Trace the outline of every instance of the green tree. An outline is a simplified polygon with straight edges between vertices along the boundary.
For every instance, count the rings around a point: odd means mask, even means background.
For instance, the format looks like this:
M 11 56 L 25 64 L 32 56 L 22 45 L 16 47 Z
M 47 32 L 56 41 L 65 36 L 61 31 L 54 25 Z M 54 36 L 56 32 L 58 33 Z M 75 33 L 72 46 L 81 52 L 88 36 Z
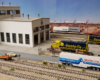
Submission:
M 96 79 L 99 80 L 100 80 L 100 78 Z
M 11 68 L 10 71 L 15 71 L 15 69 Z
M 83 69 L 82 72 L 83 72 L 87 71 Z
M 65 68 L 67 67 L 63 65 L 62 67 Z
M 58 64 L 58 67 L 61 68 L 63 66 L 60 64 Z
M 47 62 L 43 61 L 43 64 L 46 65 L 47 65 Z

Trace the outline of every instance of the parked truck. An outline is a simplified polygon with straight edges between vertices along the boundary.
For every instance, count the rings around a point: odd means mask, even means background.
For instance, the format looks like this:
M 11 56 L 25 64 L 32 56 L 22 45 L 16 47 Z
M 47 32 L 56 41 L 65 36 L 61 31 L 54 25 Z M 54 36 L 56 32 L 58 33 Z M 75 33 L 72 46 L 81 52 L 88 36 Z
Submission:
M 6 54 L 4 55 L 0 55 L 0 59 L 11 60 L 12 58 L 12 56 Z
M 95 56 L 91 56 L 87 55 L 77 54 L 66 52 L 61 52 L 60 55 L 59 60 L 62 64 L 75 66 L 87 68 L 96 69 L 94 70 L 99 70 L 100 72 L 100 57 Z
M 13 56 L 14 57 L 17 57 L 18 55 L 12 52 L 8 52 L 10 53 L 6 53 L 5 55 L 0 55 L 0 59 L 11 60 Z

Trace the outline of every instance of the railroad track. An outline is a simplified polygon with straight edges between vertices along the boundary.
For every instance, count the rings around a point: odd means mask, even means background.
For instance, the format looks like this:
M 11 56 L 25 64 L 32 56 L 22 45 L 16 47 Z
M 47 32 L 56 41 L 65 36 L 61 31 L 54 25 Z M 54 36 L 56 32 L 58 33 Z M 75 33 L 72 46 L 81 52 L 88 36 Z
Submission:
M 11 76 L 15 77 L 22 78 L 26 80 L 49 80 L 51 79 L 47 79 L 38 77 L 31 75 L 24 74 L 16 72 L 11 71 L 13 72 L 7 70 L 1 69 L 0 68 L 0 73 Z
M 0 62 L 0 66 L 4 66 L 9 68 L 13 68 L 18 70 L 25 71 L 37 74 L 50 76 L 51 77 L 63 79 L 74 80 L 85 80 L 87 79 L 83 79 L 75 77 L 69 76 L 62 74 L 60 74 L 52 72 L 46 71 L 35 69 L 25 67 L 13 65 L 11 64 Z M 45 80 L 44 78 L 43 80 Z M 37 78 L 37 80 L 38 80 L 38 79 Z M 42 79 L 41 78 L 41 80 L 42 80 Z
M 58 71 L 68 73 L 77 75 L 84 76 L 92 78 L 100 78 L 100 74 L 96 74 L 85 72 L 84 72 L 73 70 L 60 68 L 49 66 L 47 66 L 40 64 L 33 63 L 20 61 L 15 60 L 13 61 L 7 61 L 10 62 L 16 63 L 29 66 L 41 68 L 46 69 Z

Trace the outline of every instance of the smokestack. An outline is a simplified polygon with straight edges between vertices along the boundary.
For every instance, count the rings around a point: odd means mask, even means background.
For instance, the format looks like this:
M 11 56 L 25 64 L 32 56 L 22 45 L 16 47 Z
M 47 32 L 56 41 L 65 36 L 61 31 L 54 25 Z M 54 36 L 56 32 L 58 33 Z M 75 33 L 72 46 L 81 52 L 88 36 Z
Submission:
M 40 15 L 41 14 L 38 14 L 38 19 Z
M 24 18 L 24 13 L 22 15 Z
M 13 19 L 13 14 L 11 14 L 11 18 Z
M 3 2 L 1 2 L 2 4 L 3 7 Z
M 9 5 L 10 7 L 10 3 L 9 1 Z
M 27 14 L 28 20 L 29 18 L 29 14 Z

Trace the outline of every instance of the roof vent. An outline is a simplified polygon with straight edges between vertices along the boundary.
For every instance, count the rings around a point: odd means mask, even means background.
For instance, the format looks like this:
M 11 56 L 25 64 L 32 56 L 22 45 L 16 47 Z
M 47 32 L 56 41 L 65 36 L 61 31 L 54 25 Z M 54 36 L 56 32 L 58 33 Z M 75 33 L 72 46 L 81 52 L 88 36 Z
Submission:
M 29 14 L 27 14 L 28 20 L 29 18 Z
M 11 18 L 13 19 L 13 14 L 11 14 Z
M 10 7 L 10 3 L 9 1 L 9 5 Z
M 40 15 L 41 14 L 38 14 L 38 19 Z
M 1 2 L 2 4 L 3 7 L 3 2 Z
M 24 13 L 22 15 L 24 18 Z

